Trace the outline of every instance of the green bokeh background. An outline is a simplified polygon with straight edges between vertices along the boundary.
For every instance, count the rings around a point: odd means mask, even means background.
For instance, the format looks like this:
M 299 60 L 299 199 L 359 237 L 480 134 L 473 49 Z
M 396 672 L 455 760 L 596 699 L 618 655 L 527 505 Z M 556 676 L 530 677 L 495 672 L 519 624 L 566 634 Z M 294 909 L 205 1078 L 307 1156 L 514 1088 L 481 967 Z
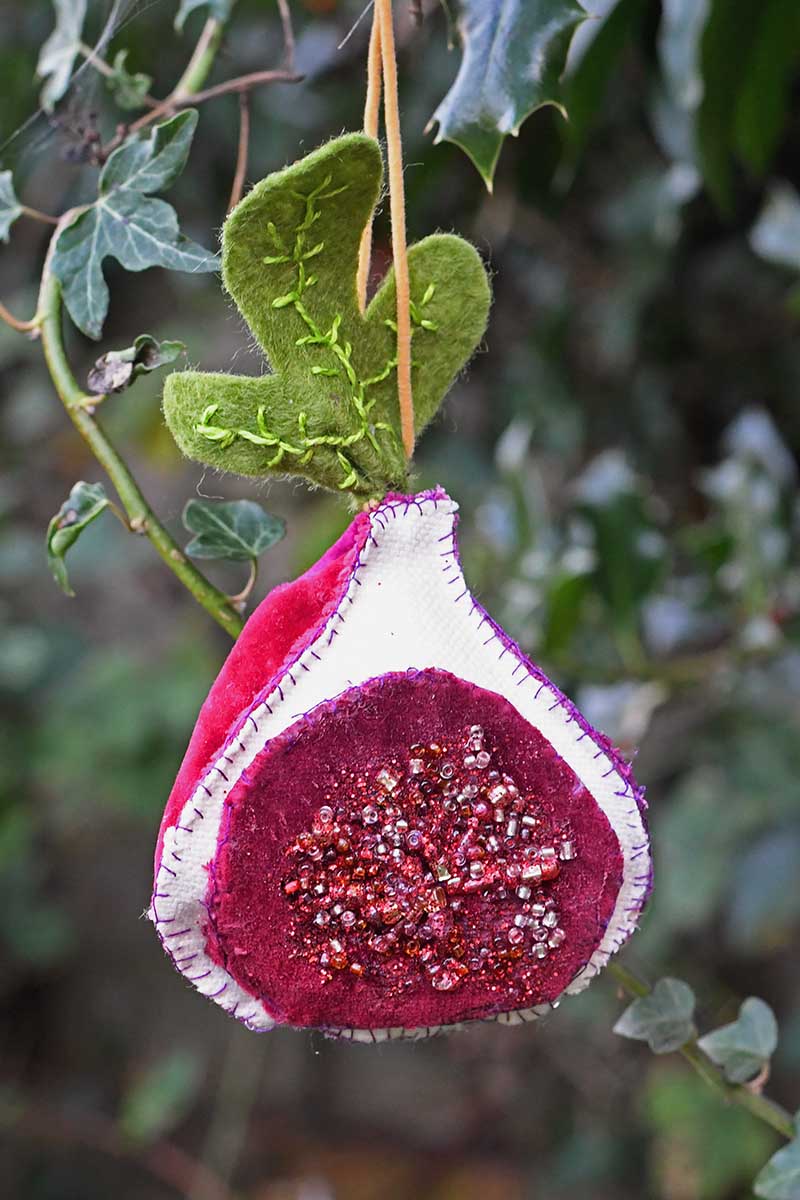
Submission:
M 743 63 L 756 37 L 737 13 L 759 7 L 716 0 L 699 75 L 683 60 L 684 76 L 707 100 L 681 108 L 668 98 L 660 4 L 620 0 L 605 24 L 571 86 L 572 124 L 543 109 L 504 148 L 492 197 L 462 153 L 421 133 L 458 66 L 436 6 L 419 29 L 397 5 L 410 237 L 451 228 L 473 239 L 494 272 L 495 303 L 485 344 L 419 451 L 419 485 L 442 482 L 462 504 L 461 541 L 469 583 L 496 617 L 635 761 L 650 800 L 657 874 L 655 898 L 625 961 L 648 978 L 674 974 L 693 984 L 703 1029 L 733 1018 L 744 996 L 761 995 L 776 1009 L 782 1034 L 768 1090 L 791 1110 L 800 1104 L 800 806 L 800 574 L 797 557 L 800 352 L 792 192 L 766 212 L 772 259 L 752 232 L 776 184 L 800 185 L 800 46 L 792 54 L 793 5 L 771 2 L 775 28 L 758 88 Z M 76 599 L 62 597 L 47 574 L 43 530 L 76 479 L 101 479 L 54 396 L 36 344 L 0 325 L 0 575 L 2 579 L 0 785 L 0 1000 L 3 1010 L 0 1109 L 4 1194 L 29 1200 L 207 1198 L 202 1162 L 246 1200 L 642 1200 L 739 1200 L 777 1142 L 746 1114 L 728 1108 L 684 1065 L 610 1033 L 621 1003 L 608 977 L 535 1028 L 482 1027 L 428 1044 L 361 1049 L 290 1031 L 255 1037 L 198 997 L 170 968 L 145 920 L 156 825 L 200 703 L 226 651 L 226 641 L 143 543 L 103 516 L 69 555 Z M 87 127 L 111 133 L 118 119 L 92 69 L 84 69 L 53 121 L 36 112 L 35 61 L 53 20 L 49 3 L 9 1 L 0 11 L 0 168 L 12 168 L 24 202 L 55 213 L 91 194 L 97 170 L 80 161 Z M 258 595 L 312 563 L 348 519 L 340 501 L 287 482 L 266 487 L 218 477 L 180 459 L 160 419 L 160 378 L 148 377 L 105 405 L 104 418 L 157 510 L 175 531 L 187 497 L 255 497 L 288 521 L 290 535 L 263 559 Z M 307 81 L 254 92 L 250 182 L 360 121 L 366 23 L 338 50 L 360 4 L 295 0 L 299 66 Z M 111 310 L 100 347 L 71 334 L 68 348 L 80 379 L 101 351 L 127 345 L 142 331 L 187 342 L 187 363 L 208 370 L 260 370 L 240 320 L 211 275 L 126 274 L 110 263 Z M 189 168 L 170 195 L 190 236 L 212 247 L 224 215 L 235 161 L 238 102 L 231 96 L 203 106 Z M 153 73 L 158 96 L 177 78 L 204 19 L 195 12 L 182 38 L 173 33 L 174 3 L 128 4 L 112 48 L 129 47 L 131 67 Z M 274 4 L 241 0 L 212 80 L 274 65 L 282 47 Z M 17 314 L 32 312 L 46 230 L 21 220 L 0 252 L 0 297 Z M 210 566 L 215 581 L 234 592 L 244 583 L 240 566 Z M 376 258 L 389 262 L 387 213 L 377 223 Z M 90 37 L 110 10 L 90 5 Z

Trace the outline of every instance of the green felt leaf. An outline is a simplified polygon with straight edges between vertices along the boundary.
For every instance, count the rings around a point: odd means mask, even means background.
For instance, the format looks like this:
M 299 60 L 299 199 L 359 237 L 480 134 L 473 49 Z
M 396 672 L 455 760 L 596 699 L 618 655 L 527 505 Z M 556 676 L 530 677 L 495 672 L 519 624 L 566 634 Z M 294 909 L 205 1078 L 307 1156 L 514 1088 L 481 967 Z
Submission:
M 173 362 L 186 349 L 185 344 L 179 341 L 159 341 L 147 333 L 136 337 L 132 346 L 116 351 L 110 351 L 96 360 L 87 377 L 88 390 L 97 395 L 123 391 L 141 374 L 149 373 Z
M 187 502 L 183 514 L 183 523 L 188 530 L 196 535 L 186 546 L 186 551 L 191 557 L 210 559 L 227 559 L 237 561 L 252 561 L 285 536 L 286 524 L 282 519 L 266 511 L 257 503 L 247 500 L 214 502 L 192 499 Z
M 67 90 L 72 74 L 74 60 L 80 49 L 82 32 L 87 8 L 86 0 L 53 0 L 56 19 L 55 28 L 41 48 L 36 69 L 38 76 L 46 81 L 40 95 L 41 105 L 49 113 Z
M 695 1035 L 693 1019 L 695 1000 L 693 991 L 685 982 L 667 977 L 659 980 L 649 995 L 636 1000 L 625 1010 L 615 1024 L 613 1031 L 620 1036 L 647 1042 L 654 1054 L 672 1053 Z
M 0 241 L 8 242 L 11 225 L 20 216 L 23 211 L 14 191 L 12 174 L 10 170 L 0 171 Z
M 325 487 L 371 498 L 406 483 L 396 391 L 395 285 L 391 270 L 362 316 L 358 309 L 355 278 L 360 234 L 381 193 L 382 165 L 378 144 L 360 133 L 339 137 L 292 166 L 259 182 L 228 218 L 223 229 L 223 278 L 227 288 L 269 360 L 273 373 L 255 378 L 193 372 L 172 374 L 165 385 L 164 408 L 167 424 L 184 453 L 211 466 L 245 475 L 298 474 Z M 416 429 L 419 433 L 434 416 L 450 384 L 472 354 L 484 332 L 490 299 L 487 275 L 475 248 L 456 236 L 439 233 L 409 248 L 413 330 L 412 375 Z
M 106 78 L 106 85 L 112 94 L 118 106 L 124 109 L 136 109 L 142 107 L 153 81 L 149 75 L 141 72 L 130 73 L 125 66 L 128 52 L 125 48 L 116 53 L 112 64 L 113 74 Z
M 797 1200 L 800 1196 L 800 1135 L 774 1154 L 756 1178 L 753 1189 L 755 1194 L 763 1200 Z
M 755 1078 L 766 1065 L 776 1048 L 778 1039 L 778 1026 L 773 1012 L 769 1005 L 759 998 L 751 997 L 742 1002 L 737 1020 L 705 1035 L 698 1042 L 699 1046 L 718 1066 L 722 1067 L 727 1079 L 732 1083 L 741 1084 Z
M 181 0 L 174 24 L 177 31 L 182 32 L 187 19 L 196 9 L 207 8 L 207 15 L 223 22 L 227 20 L 232 10 L 234 0 Z
M 462 61 L 455 81 L 431 118 L 439 126 L 436 141 L 447 140 L 459 145 L 473 161 L 490 189 L 503 141 L 508 134 L 517 135 L 525 118 L 544 105 L 554 105 L 566 116 L 561 79 L 572 34 L 587 15 L 577 0 L 458 0 L 456 26 L 462 49 Z
M 218 266 L 217 257 L 180 234 L 177 215 L 171 205 L 148 194 L 167 188 L 184 168 L 197 120 L 197 112 L 190 109 L 156 126 L 147 137 L 128 141 L 111 154 L 100 175 L 98 199 L 76 215 L 58 236 L 51 268 L 61 283 L 65 304 L 75 324 L 91 338 L 99 338 L 108 307 L 109 296 L 102 269 L 105 257 L 115 257 L 126 270 L 137 271 L 154 266 L 193 272 L 214 271 Z
M 62 590 L 68 595 L 74 595 L 68 577 L 64 560 L 67 552 L 74 544 L 85 528 L 100 516 L 109 503 L 103 484 L 92 484 L 80 481 L 73 486 L 68 498 L 49 523 L 46 536 L 48 562 L 54 578 Z

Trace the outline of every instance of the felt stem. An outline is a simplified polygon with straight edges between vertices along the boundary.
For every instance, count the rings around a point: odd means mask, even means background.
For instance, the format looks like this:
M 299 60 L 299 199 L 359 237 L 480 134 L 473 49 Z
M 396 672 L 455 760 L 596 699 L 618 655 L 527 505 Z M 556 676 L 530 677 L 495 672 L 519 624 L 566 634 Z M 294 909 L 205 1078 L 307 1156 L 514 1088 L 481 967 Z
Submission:
M 414 447 L 414 414 L 411 381 L 411 335 L 410 290 L 407 252 L 402 151 L 394 32 L 391 0 L 375 0 L 375 14 L 379 24 L 384 86 L 384 110 L 387 142 L 392 242 L 397 304 L 397 382 L 403 444 L 407 458 L 411 458 Z
M 726 1080 L 723 1073 L 699 1047 L 696 1038 L 692 1038 L 679 1048 L 678 1052 L 703 1079 L 719 1092 L 725 1102 L 736 1104 L 789 1140 L 797 1136 L 792 1115 L 780 1105 L 745 1085 L 733 1085 Z M 652 988 L 628 969 L 615 962 L 610 962 L 607 969 L 615 978 L 624 992 L 634 998 L 643 998 L 650 994 Z
M 59 282 L 50 269 L 51 252 L 62 226 L 75 217 L 73 210 L 65 214 L 55 232 L 43 271 L 36 321 L 41 331 L 43 352 L 53 384 L 73 424 L 113 483 L 128 517 L 131 530 L 145 535 L 168 567 L 208 613 L 235 639 L 243 627 L 242 619 L 223 592 L 212 585 L 186 557 L 180 547 L 156 516 L 144 497 L 129 468 L 93 415 L 92 409 L 101 397 L 92 397 L 83 392 L 76 380 L 68 362 L 63 344 L 61 291 Z
M 380 20 L 377 9 L 374 10 L 368 53 L 367 78 L 367 88 L 364 115 L 364 133 L 377 140 L 379 127 L 379 117 L 381 97 L 381 55 Z M 357 275 L 357 291 L 359 310 L 365 312 L 372 246 L 374 213 L 371 213 L 361 237 Z

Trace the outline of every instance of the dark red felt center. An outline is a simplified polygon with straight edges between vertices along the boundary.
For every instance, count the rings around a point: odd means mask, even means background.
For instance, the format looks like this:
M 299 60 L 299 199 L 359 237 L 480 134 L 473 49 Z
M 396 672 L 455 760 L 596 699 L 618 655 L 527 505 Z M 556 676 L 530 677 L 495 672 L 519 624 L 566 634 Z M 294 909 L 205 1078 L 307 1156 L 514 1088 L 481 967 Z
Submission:
M 208 951 L 279 1020 L 301 1026 L 341 1028 L 417 1027 L 452 1023 L 556 999 L 600 943 L 622 881 L 622 855 L 606 816 L 549 743 L 504 698 L 432 668 L 412 675 L 386 675 L 317 708 L 268 745 L 230 794 L 216 858 L 210 867 Z

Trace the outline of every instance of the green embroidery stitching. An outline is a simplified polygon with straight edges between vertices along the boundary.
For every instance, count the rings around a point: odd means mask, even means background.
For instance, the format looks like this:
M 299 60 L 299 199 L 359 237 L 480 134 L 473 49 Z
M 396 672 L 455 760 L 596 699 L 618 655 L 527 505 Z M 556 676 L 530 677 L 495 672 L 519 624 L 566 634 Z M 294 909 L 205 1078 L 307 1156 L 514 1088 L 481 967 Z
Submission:
M 327 333 L 318 326 L 303 302 L 304 295 L 318 282 L 317 276 L 306 272 L 306 262 L 318 256 L 324 249 L 324 241 L 306 249 L 307 235 L 321 215 L 317 202 L 332 198 L 347 190 L 348 185 L 327 192 L 333 176 L 328 175 L 308 196 L 294 191 L 290 194 L 305 205 L 303 219 L 294 231 L 294 244 L 290 252 L 273 221 L 268 222 L 266 229 L 278 254 L 265 256 L 262 261 L 268 266 L 292 263 L 296 271 L 295 289 L 272 300 L 272 308 L 279 310 L 292 305 L 310 332 L 296 339 L 296 346 L 316 346 L 330 350 L 338 361 L 338 366 L 312 365 L 311 373 L 318 376 L 345 377 L 350 387 L 349 399 L 357 415 L 359 426 L 351 435 L 309 435 L 307 429 L 308 414 L 302 411 L 298 416 L 299 445 L 294 445 L 268 429 L 264 407 L 259 407 L 257 415 L 257 434 L 245 429 L 232 429 L 212 423 L 220 405 L 210 404 L 204 410 L 194 430 L 207 440 L 218 444 L 221 449 L 226 449 L 238 438 L 276 450 L 274 456 L 265 464 L 268 469 L 279 466 L 286 455 L 297 457 L 299 465 L 308 464 L 318 446 L 334 448 L 344 474 L 339 490 L 348 489 L 360 480 L 356 467 L 343 451 L 366 438 L 377 454 L 382 452 L 375 432 L 386 432 L 396 448 L 398 444 L 396 431 L 386 422 L 370 423 L 369 416 L 377 400 L 366 395 L 368 389 L 386 380 L 397 365 L 397 355 L 390 359 L 378 374 L 363 380 L 359 379 L 352 361 L 352 343 L 340 339 L 341 314 L 335 315 Z M 432 333 L 438 330 L 437 324 L 424 316 L 423 311 L 435 293 L 435 283 L 430 283 L 419 303 L 411 300 L 412 337 L 418 328 Z M 396 321 L 386 319 L 384 324 L 397 334 Z

